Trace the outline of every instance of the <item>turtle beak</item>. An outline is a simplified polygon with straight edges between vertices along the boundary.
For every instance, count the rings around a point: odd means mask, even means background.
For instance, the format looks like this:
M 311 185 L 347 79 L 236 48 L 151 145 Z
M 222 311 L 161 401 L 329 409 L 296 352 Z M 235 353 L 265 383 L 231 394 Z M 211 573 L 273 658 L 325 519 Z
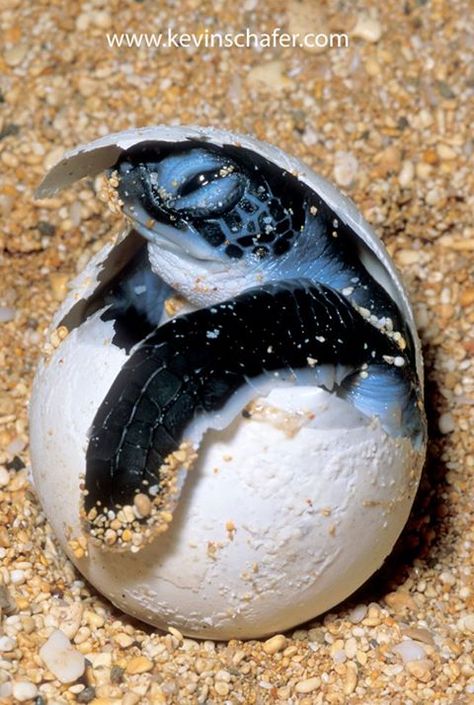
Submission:
M 192 259 L 210 261 L 220 261 L 225 258 L 216 248 L 211 246 L 200 234 L 198 230 L 191 224 L 181 219 L 172 220 L 169 216 L 167 222 L 151 218 L 140 205 L 129 205 L 125 204 L 123 208 L 125 214 L 130 220 L 137 232 L 149 242 L 158 247 Z

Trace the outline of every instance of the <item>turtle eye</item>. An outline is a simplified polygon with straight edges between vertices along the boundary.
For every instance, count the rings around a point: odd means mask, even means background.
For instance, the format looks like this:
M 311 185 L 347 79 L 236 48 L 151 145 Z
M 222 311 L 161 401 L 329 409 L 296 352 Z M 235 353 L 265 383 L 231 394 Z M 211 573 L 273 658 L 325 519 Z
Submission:
M 242 198 L 245 188 L 245 178 L 242 174 L 233 172 L 223 174 L 219 171 L 210 171 L 197 173 L 181 186 L 179 195 L 169 201 L 169 206 L 172 210 L 181 214 L 199 218 L 217 217 L 230 211 Z
M 225 215 L 242 199 L 247 183 L 247 178 L 236 164 L 223 156 L 198 148 L 157 159 L 157 154 L 148 159 L 140 155 L 136 160 L 131 158 L 123 161 L 120 166 L 121 184 L 121 196 L 128 202 L 136 198 L 144 207 L 146 211 L 158 219 L 169 216 L 187 218 L 205 219 Z
M 209 171 L 199 173 L 193 176 L 180 187 L 179 192 L 179 197 L 183 197 L 188 195 L 200 188 L 206 186 L 211 182 L 221 177 L 217 170 L 211 170 Z

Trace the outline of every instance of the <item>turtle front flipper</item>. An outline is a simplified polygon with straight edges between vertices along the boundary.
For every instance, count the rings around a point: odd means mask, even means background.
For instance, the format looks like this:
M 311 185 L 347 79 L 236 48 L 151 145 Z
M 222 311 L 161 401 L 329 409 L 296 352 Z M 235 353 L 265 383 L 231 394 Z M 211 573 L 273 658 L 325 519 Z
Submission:
M 378 417 L 388 434 L 415 437 L 422 425 L 417 406 L 418 388 L 410 366 L 396 343 L 360 315 L 345 297 L 329 287 L 296 280 L 265 285 L 245 292 L 231 300 L 175 318 L 154 331 L 138 346 L 122 368 L 98 410 L 92 425 L 87 455 L 84 501 L 85 525 L 91 536 L 116 548 L 140 547 L 168 526 L 188 469 L 196 458 L 200 440 L 207 428 L 224 428 L 251 399 L 279 384 L 316 384 L 346 399 L 365 414 Z M 376 371 L 378 386 L 385 377 L 396 392 L 394 404 L 380 404 L 369 383 L 372 370 Z

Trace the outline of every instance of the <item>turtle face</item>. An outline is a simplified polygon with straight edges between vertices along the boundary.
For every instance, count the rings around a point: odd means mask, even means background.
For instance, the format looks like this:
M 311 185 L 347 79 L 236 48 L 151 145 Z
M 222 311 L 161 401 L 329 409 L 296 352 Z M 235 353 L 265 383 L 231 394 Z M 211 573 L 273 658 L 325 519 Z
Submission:
M 233 145 L 218 145 L 199 142 L 165 144 L 152 141 L 126 151 L 116 167 L 119 177 L 118 192 L 127 213 L 140 233 L 150 241 L 148 249 L 152 269 L 173 288 L 197 305 L 205 305 L 232 297 L 244 289 L 267 282 L 306 278 L 336 289 L 357 306 L 368 310 L 382 326 L 387 320 L 394 330 L 404 332 L 400 313 L 391 297 L 367 270 L 361 259 L 357 238 L 349 225 L 341 221 L 320 195 L 295 176 L 255 152 Z
M 295 211 L 286 203 L 283 181 L 266 172 L 265 165 L 260 165 L 235 151 L 231 156 L 226 149 L 210 148 L 204 145 L 176 147 L 174 151 L 160 152 L 159 148 L 142 150 L 137 153 L 127 152 L 118 166 L 119 178 L 119 194 L 127 214 L 138 224 L 137 229 L 149 240 L 164 247 L 182 251 L 196 259 L 228 262 L 241 260 L 256 267 L 270 255 L 281 255 L 289 250 L 292 236 L 302 223 L 295 223 Z

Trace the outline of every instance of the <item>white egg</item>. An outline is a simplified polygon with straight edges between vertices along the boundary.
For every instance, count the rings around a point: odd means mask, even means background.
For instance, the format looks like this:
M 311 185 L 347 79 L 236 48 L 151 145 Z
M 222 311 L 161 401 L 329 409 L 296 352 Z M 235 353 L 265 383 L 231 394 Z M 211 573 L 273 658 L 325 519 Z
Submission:
M 251 417 L 238 416 L 224 431 L 208 430 L 199 449 L 197 462 L 188 474 L 169 528 L 136 553 L 112 550 L 87 539 L 80 517 L 81 493 L 89 431 L 98 408 L 128 356 L 124 349 L 113 344 L 113 321 L 101 320 L 102 309 L 86 317 L 85 304 L 96 288 L 114 276 L 128 250 L 133 253 L 137 236 L 126 229 L 118 242 L 105 247 L 79 276 L 52 324 L 51 333 L 62 323 L 70 330 L 66 337 L 42 362 L 37 373 L 30 408 L 31 454 L 35 487 L 48 518 L 66 553 L 91 583 L 123 611 L 161 628 L 173 625 L 186 635 L 219 639 L 258 637 L 290 628 L 329 609 L 351 594 L 379 567 L 390 552 L 407 519 L 416 491 L 425 455 L 424 443 L 415 448 L 409 438 L 387 434 L 377 419 L 367 417 L 350 404 L 322 388 L 313 386 L 276 387 L 255 401 Z M 339 217 L 350 224 L 365 245 L 360 247 L 367 267 L 396 301 L 415 340 L 418 375 L 422 378 L 420 348 L 407 296 L 384 248 L 352 204 L 327 183 L 278 150 L 251 139 L 202 128 L 157 128 L 124 133 L 99 140 L 62 161 L 47 177 L 42 188 L 43 195 L 84 176 L 113 166 L 124 148 L 148 139 L 175 142 L 188 137 L 245 145 L 294 173 L 329 201 Z

